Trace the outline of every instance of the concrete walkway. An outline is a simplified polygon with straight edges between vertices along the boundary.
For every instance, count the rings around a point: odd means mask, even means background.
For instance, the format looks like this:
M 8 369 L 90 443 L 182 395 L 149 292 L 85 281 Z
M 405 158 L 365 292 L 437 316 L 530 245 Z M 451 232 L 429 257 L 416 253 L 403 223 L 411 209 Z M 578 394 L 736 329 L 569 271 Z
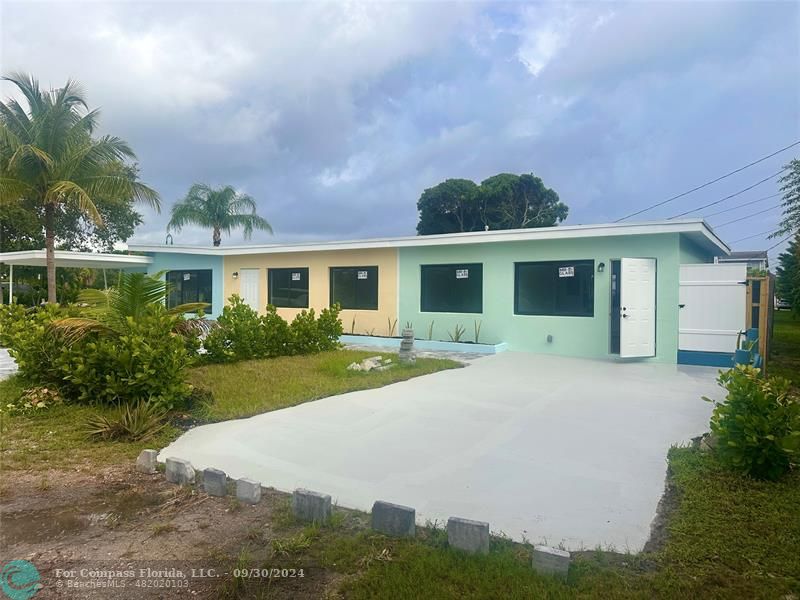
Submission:
M 701 395 L 720 397 L 715 369 L 646 363 L 604 362 L 508 352 L 483 358 L 462 369 L 442 372 L 377 389 L 341 395 L 254 417 L 194 428 L 160 453 L 160 461 L 170 456 L 188 459 L 198 468 L 219 467 L 233 477 L 250 477 L 286 492 L 301 487 L 331 494 L 340 505 L 366 510 L 378 499 L 416 507 L 418 523 L 458 516 L 490 522 L 492 530 L 512 537 L 575 549 L 614 548 L 620 551 L 639 551 L 644 545 L 663 490 L 669 445 L 683 443 L 706 431 L 712 406 L 700 399 Z
M 0 348 L 0 380 L 7 378 L 18 370 L 18 367 L 13 358 L 9 355 L 8 350 L 4 348 Z

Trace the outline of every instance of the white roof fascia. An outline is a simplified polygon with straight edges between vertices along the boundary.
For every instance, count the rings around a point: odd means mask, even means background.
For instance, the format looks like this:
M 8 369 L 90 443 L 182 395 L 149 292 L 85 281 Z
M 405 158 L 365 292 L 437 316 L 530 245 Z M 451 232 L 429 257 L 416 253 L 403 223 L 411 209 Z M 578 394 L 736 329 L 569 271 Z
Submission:
M 731 250 L 703 220 L 674 220 L 643 223 L 622 223 L 591 225 L 559 226 L 542 228 L 399 237 L 346 241 L 317 242 L 289 244 L 252 245 L 221 247 L 129 244 L 129 249 L 141 252 L 154 252 L 215 255 L 239 255 L 368 249 L 437 246 L 484 243 L 603 237 L 670 233 L 689 234 L 702 240 L 727 255 Z

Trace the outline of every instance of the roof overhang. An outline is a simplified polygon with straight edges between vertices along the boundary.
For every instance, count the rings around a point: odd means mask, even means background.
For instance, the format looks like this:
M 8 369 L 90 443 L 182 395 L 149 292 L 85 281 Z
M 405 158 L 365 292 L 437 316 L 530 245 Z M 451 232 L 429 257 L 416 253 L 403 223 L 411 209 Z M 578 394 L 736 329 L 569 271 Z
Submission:
M 318 242 L 290 244 L 249 245 L 224 247 L 129 244 L 129 249 L 140 252 L 210 255 L 219 256 L 345 250 L 437 246 L 502 242 L 640 235 L 673 233 L 682 234 L 712 253 L 726 255 L 730 253 L 730 249 L 703 220 L 674 220 L 639 223 L 621 223 L 590 225 L 559 226 L 529 229 L 489 231 L 434 235 L 383 238 L 349 241 Z
M 55 267 L 100 268 L 116 268 L 145 267 L 153 262 L 152 257 L 146 256 L 84 252 L 64 251 L 55 251 Z M 31 251 L 24 251 L 0 253 L 0 263 L 18 266 L 46 266 L 46 250 L 33 250 Z

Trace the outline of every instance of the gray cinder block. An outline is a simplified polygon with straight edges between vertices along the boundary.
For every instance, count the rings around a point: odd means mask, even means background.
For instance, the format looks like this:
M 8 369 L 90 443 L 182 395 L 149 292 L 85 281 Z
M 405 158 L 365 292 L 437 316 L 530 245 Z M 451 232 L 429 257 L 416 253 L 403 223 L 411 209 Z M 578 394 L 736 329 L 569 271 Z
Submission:
M 261 486 L 260 482 L 245 478 L 237 479 L 236 486 L 236 496 L 239 501 L 250 504 L 257 504 L 261 498 Z
M 212 468 L 208 468 L 203 471 L 203 488 L 206 493 L 212 496 L 225 496 L 227 493 L 227 478 L 225 472 Z
M 415 509 L 413 508 L 381 501 L 376 501 L 372 508 L 372 529 L 388 535 L 398 537 L 415 537 Z
M 489 523 L 454 517 L 449 517 L 447 525 L 448 542 L 450 546 L 471 553 L 488 553 L 489 549 Z
M 570 552 L 542 545 L 536 545 L 533 552 L 532 563 L 533 569 L 540 573 L 562 576 L 567 576 L 571 560 Z
M 150 449 L 146 449 L 141 451 L 136 461 L 136 469 L 138 472 L 151 474 L 156 472 L 157 460 L 158 451 Z
M 189 485 L 194 483 L 195 479 L 195 472 L 190 462 L 187 460 L 176 458 L 166 458 L 166 481 L 182 485 Z
M 294 516 L 299 520 L 320 523 L 325 523 L 330 519 L 331 513 L 331 496 L 304 489 L 297 489 L 293 492 L 292 501 L 292 507 Z

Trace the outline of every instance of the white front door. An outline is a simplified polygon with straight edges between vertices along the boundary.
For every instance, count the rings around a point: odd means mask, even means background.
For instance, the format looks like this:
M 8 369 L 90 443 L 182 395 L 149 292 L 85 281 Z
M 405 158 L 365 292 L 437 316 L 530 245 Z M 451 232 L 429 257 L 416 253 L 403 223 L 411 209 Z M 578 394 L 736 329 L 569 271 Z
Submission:
M 239 271 L 240 287 L 240 296 L 245 303 L 258 312 L 261 307 L 259 295 L 259 279 L 260 269 L 242 269 Z
M 621 258 L 620 328 L 620 357 L 655 357 L 656 317 L 656 258 Z

